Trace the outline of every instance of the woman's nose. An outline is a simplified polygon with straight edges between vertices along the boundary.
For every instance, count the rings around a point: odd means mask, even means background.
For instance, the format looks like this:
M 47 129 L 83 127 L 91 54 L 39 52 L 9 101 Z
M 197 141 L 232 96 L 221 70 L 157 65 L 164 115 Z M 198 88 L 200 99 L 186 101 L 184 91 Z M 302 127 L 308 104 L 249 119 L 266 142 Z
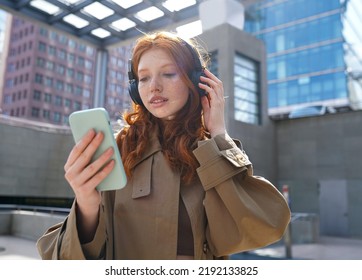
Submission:
M 153 77 L 151 80 L 150 84 L 151 92 L 158 91 L 162 90 L 161 89 L 161 85 L 160 81 L 158 77 Z

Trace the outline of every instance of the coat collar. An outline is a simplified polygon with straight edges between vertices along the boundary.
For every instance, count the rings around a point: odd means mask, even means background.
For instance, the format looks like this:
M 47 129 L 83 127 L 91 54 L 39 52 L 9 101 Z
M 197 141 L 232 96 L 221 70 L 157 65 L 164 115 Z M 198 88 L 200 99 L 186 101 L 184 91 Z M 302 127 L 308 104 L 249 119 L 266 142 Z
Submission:
M 157 132 L 156 131 L 152 131 L 149 136 L 149 140 L 147 146 L 147 147 L 144 153 L 139 160 L 136 161 L 136 165 L 138 165 L 138 164 L 152 155 L 162 150 L 162 149 L 161 145 L 157 136 Z

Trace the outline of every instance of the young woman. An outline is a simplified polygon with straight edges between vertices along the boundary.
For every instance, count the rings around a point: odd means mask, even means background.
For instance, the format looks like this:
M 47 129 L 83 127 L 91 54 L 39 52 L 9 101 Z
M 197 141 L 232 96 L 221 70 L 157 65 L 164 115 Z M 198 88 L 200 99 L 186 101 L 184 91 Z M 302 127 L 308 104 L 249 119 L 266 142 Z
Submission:
M 107 151 L 93 163 L 89 164 L 93 154 L 102 141 L 102 134 L 91 131 L 74 146 L 65 165 L 65 177 L 75 193 L 75 200 L 69 215 L 64 222 L 49 229 L 38 241 L 38 249 L 43 259 L 207 259 L 226 258 L 231 254 L 268 245 L 281 238 L 290 219 L 290 211 L 284 198 L 269 181 L 253 175 L 252 166 L 239 142 L 231 139 L 226 131 L 224 119 L 224 92 L 222 82 L 204 67 L 200 50 L 171 33 L 160 32 L 141 37 L 134 47 L 130 71 L 130 93 L 134 102 L 133 111 L 124 116 L 127 125 L 117 135 L 118 151 Z M 99 193 L 95 188 L 109 173 L 113 167 L 112 161 L 102 168 L 114 152 L 120 152 L 129 181 L 124 189 Z

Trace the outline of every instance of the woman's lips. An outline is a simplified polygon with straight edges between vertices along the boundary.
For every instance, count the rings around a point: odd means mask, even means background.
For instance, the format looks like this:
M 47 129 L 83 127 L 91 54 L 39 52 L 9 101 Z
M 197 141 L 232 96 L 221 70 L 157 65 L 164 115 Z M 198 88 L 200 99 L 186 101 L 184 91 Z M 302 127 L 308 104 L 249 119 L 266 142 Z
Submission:
M 149 104 L 161 104 L 168 101 L 168 99 L 163 97 L 157 96 L 153 97 L 152 97 L 149 102 L 151 103 Z

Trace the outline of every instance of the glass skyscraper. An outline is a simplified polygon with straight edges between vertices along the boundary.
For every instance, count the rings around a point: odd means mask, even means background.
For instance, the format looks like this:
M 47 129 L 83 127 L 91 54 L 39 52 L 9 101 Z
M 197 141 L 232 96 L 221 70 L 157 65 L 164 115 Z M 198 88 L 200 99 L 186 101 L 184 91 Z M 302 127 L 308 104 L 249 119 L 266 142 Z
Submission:
M 269 101 L 269 115 L 273 117 L 285 117 L 292 111 L 301 107 L 320 105 L 334 108 L 338 111 L 362 109 L 362 34 L 359 29 L 362 24 L 362 0 L 262 0 L 248 9 L 245 25 L 245 30 L 265 42 L 267 50 L 268 95 Z

